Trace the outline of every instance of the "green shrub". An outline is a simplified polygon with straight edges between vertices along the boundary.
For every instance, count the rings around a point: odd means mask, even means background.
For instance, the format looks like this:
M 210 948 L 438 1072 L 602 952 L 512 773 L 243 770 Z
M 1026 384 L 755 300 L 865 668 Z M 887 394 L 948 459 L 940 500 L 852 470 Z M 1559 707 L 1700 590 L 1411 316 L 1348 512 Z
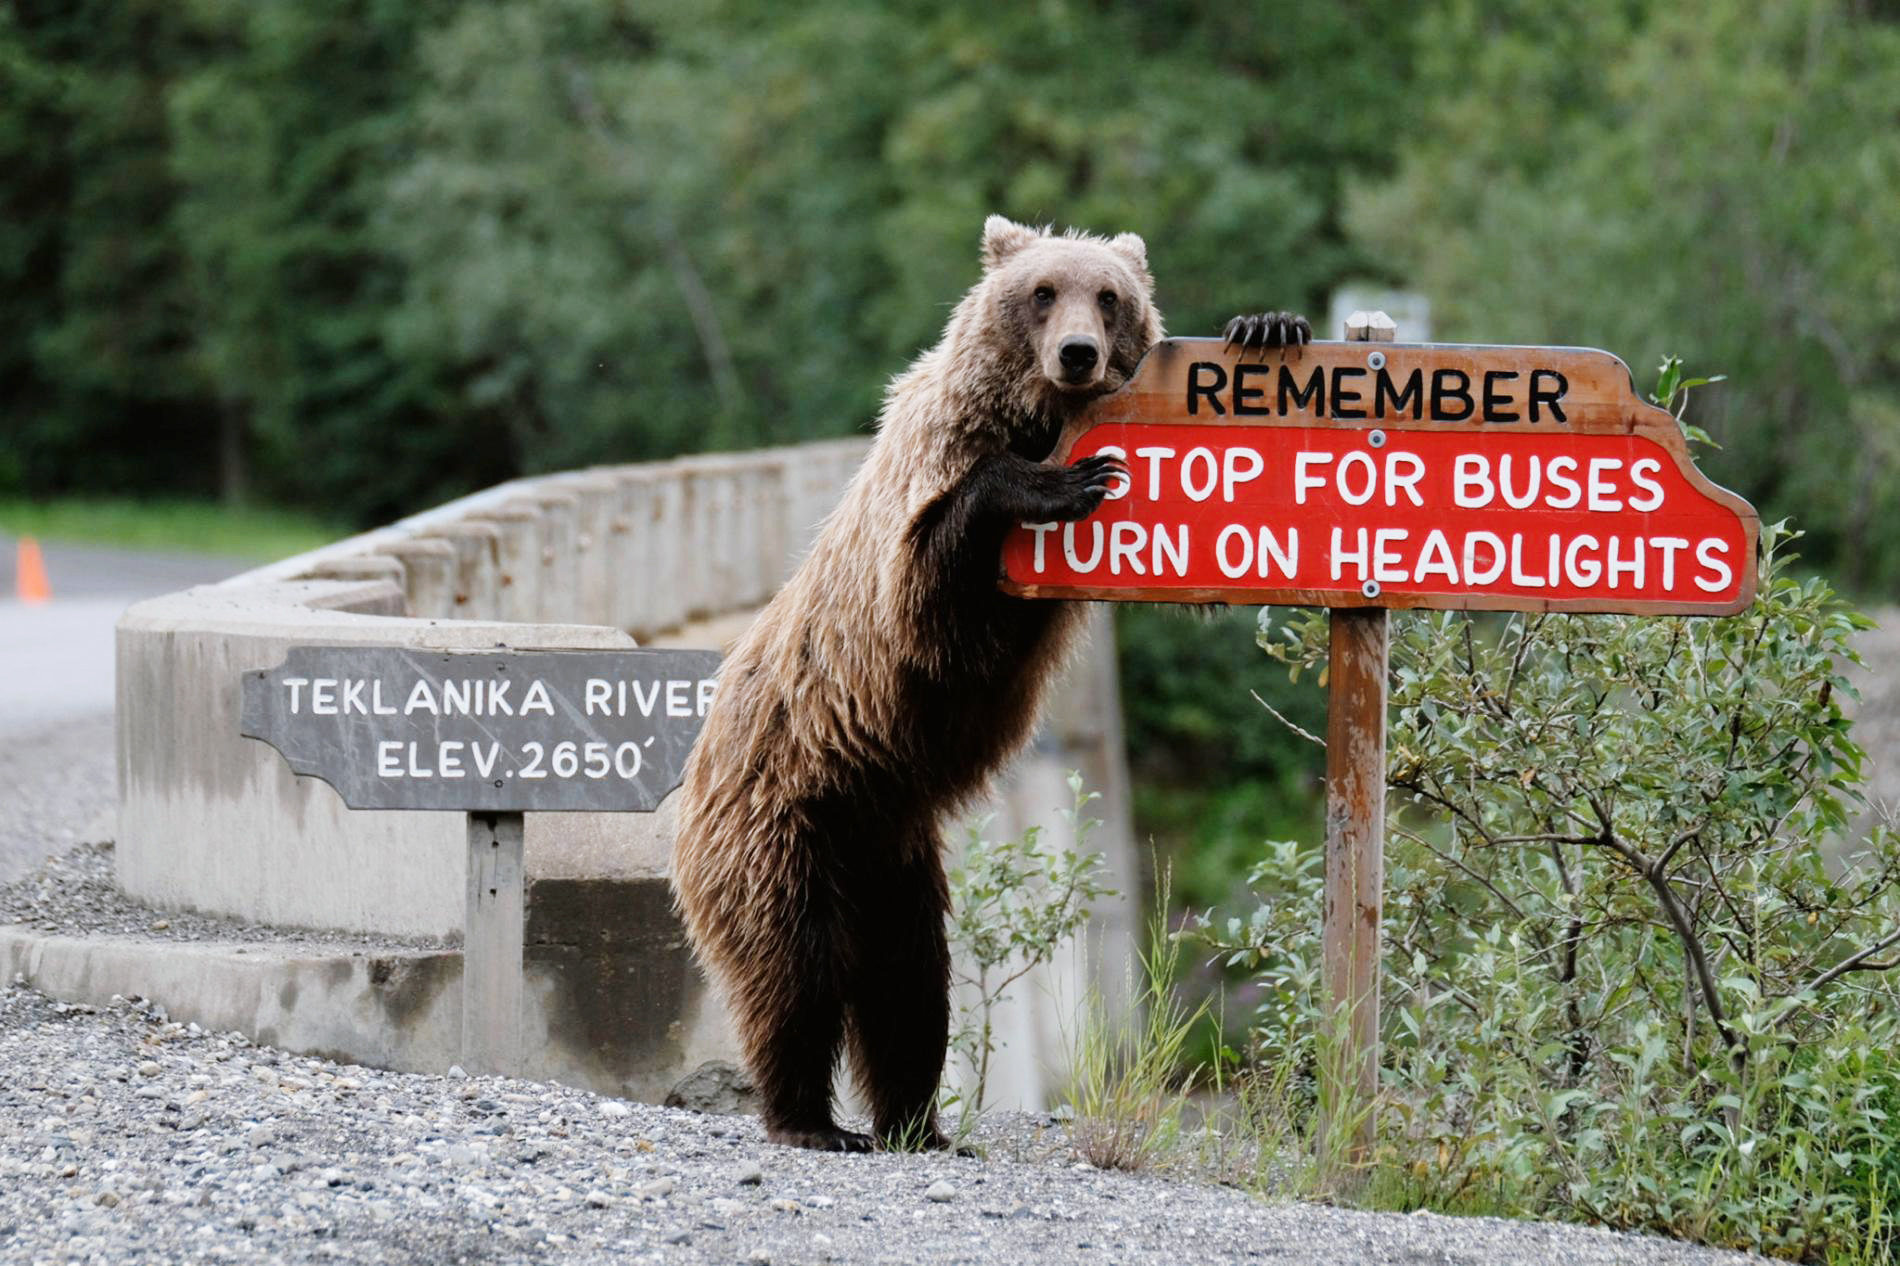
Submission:
M 1092 903 L 1116 894 L 1104 881 L 1101 853 L 1087 848 L 1087 838 L 1101 822 L 1085 815 L 1088 805 L 1100 795 L 1086 790 L 1079 772 L 1071 771 L 1067 779 L 1073 804 L 1059 811 L 1076 846 L 1072 849 L 1045 844 L 1040 826 L 1030 825 L 1018 839 L 987 839 L 988 817 L 970 826 L 962 856 L 947 872 L 952 908 L 949 931 L 955 979 L 973 999 L 956 1014 L 950 1050 L 969 1063 L 976 1077 L 966 1102 L 953 1093 L 947 1101 L 962 1102 L 965 1120 L 972 1123 L 984 1104 L 990 1060 L 998 1044 L 993 1027 L 994 1010 L 1015 983 L 1050 959 L 1088 923 Z
M 1887 827 L 1853 839 L 1847 826 L 1860 801 L 1864 759 L 1841 708 L 1853 633 L 1868 626 L 1819 580 L 1797 578 L 1784 549 L 1793 536 L 1778 525 L 1765 528 L 1761 597 L 1747 612 L 1714 620 L 1413 613 L 1394 617 L 1389 782 L 1396 795 L 1387 844 L 1383 1097 L 1372 1197 L 1392 1204 L 1572 1217 L 1804 1259 L 1893 1260 L 1892 1207 L 1900 1207 L 1900 988 L 1888 971 L 1900 957 L 1900 847 Z M 1254 1059 L 1310 1087 L 1318 1012 L 1317 849 L 1277 844 L 1254 873 L 1263 904 L 1250 918 L 1198 921 L 1195 933 L 1229 964 L 1252 969 L 1260 991 Z M 1298 675 L 1325 662 L 1325 616 L 1314 614 L 1261 641 Z

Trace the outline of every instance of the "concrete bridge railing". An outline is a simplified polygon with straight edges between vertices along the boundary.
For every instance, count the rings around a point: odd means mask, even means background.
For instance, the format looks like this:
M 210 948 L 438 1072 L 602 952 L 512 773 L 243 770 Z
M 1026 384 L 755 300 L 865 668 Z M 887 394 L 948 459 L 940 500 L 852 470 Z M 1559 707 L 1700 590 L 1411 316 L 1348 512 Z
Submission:
M 118 770 L 121 798 L 115 865 L 127 893 L 160 909 L 188 909 L 258 924 L 400 938 L 457 938 L 464 906 L 464 826 L 459 813 L 349 811 L 324 784 L 294 777 L 272 749 L 238 736 L 240 674 L 277 665 L 291 645 L 400 645 L 426 649 L 587 649 L 660 645 L 725 647 L 790 573 L 863 457 L 864 441 L 850 440 L 524 478 L 230 580 L 137 604 L 119 620 L 117 655 Z M 515 1072 L 653 1099 L 705 1059 L 734 1057 L 729 1025 L 692 963 L 666 889 L 674 820 L 671 801 L 653 815 L 527 814 L 525 850 L 528 897 L 524 1066 Z M 995 829 L 1016 831 L 1038 820 L 1059 841 L 1062 772 L 1080 767 L 1111 809 L 1097 838 L 1124 893 L 1136 884 L 1110 640 L 1103 627 L 1051 723 L 1000 793 Z M 318 1026 L 333 1049 L 365 1034 L 352 1058 L 399 1067 L 447 1066 L 459 1023 L 459 956 L 391 972 L 356 957 L 354 991 L 337 977 L 359 1021 Z M 999 1019 L 1006 1052 L 991 1077 L 1002 1101 L 1039 1102 L 1061 1041 L 1050 998 L 1072 997 L 1082 968 L 1073 961 L 1020 988 L 1018 1003 Z M 1129 929 L 1119 906 L 1091 939 L 1118 966 Z

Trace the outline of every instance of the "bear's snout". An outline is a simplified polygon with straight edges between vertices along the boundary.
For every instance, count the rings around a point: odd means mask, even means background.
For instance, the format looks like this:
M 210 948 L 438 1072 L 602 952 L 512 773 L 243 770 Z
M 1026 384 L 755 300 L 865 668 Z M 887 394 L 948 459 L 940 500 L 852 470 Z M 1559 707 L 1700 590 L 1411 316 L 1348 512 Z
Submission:
M 1100 350 L 1096 340 L 1088 336 L 1070 336 L 1062 340 L 1058 349 L 1058 357 L 1066 382 L 1077 383 L 1088 381 L 1100 358 Z

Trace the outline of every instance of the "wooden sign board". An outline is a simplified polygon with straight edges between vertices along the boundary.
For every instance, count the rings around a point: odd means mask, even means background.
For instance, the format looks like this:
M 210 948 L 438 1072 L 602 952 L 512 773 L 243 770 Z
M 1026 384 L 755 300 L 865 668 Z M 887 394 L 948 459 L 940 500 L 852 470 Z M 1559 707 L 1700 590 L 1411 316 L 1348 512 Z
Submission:
M 1096 513 L 1077 523 L 1021 524 L 1005 542 L 1003 589 L 1024 597 L 1147 601 L 1721 615 L 1744 609 L 1755 596 L 1758 516 L 1744 500 L 1708 481 L 1694 466 L 1675 418 L 1635 395 L 1627 367 L 1611 354 L 1593 349 L 1344 342 L 1245 353 L 1212 339 L 1171 339 L 1152 348 L 1125 389 L 1097 401 L 1066 429 L 1053 458 L 1064 463 L 1102 452 L 1122 457 L 1130 469 Z
M 276 747 L 294 773 L 326 781 L 351 809 L 463 810 L 466 814 L 465 907 L 462 956 L 462 1063 L 470 1072 L 519 1074 L 522 1039 L 526 875 L 525 811 L 653 811 L 682 780 L 685 763 L 713 698 L 721 655 L 713 650 L 430 651 L 388 646 L 304 646 L 291 648 L 276 669 L 247 671 L 242 677 L 241 734 Z
M 295 647 L 277 669 L 251 671 L 244 676 L 241 733 L 275 746 L 295 773 L 327 781 L 351 808 L 507 812 L 538 811 L 652 811 L 677 784 L 712 699 L 721 655 L 714 651 L 672 650 L 446 652 L 387 647 Z

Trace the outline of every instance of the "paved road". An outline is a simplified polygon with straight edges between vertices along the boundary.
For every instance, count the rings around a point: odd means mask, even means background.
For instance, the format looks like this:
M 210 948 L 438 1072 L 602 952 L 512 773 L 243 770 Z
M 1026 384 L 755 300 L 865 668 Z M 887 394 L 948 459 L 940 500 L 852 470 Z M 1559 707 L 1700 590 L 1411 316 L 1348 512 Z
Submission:
M 26 606 L 15 599 L 16 541 L 0 533 L 0 883 L 99 831 L 115 795 L 112 717 L 115 621 L 126 606 L 139 599 L 224 578 L 249 565 L 226 559 L 47 544 L 43 552 L 54 600 L 42 606 Z

